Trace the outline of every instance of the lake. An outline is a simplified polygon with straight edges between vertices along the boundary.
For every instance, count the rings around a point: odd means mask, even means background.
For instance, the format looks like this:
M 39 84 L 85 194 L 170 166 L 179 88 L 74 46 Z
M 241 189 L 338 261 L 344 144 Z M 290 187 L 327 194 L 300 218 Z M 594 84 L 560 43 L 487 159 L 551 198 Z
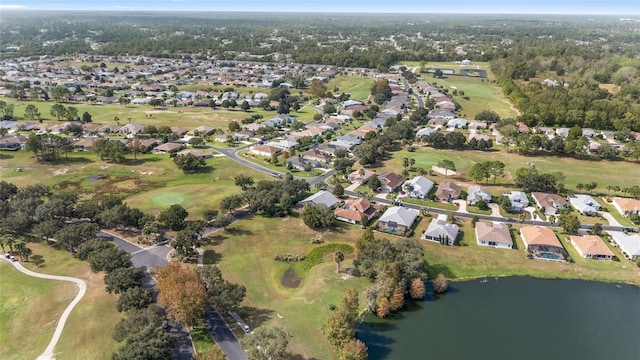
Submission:
M 450 283 L 448 293 L 435 297 L 429 294 L 423 302 L 410 304 L 408 309 L 394 318 L 381 320 L 371 316 L 358 327 L 358 337 L 368 345 L 370 360 L 383 359 L 520 359 L 607 359 L 640 360 L 640 289 L 633 286 L 575 280 L 548 280 L 520 277 L 489 278 L 487 284 L 478 280 Z

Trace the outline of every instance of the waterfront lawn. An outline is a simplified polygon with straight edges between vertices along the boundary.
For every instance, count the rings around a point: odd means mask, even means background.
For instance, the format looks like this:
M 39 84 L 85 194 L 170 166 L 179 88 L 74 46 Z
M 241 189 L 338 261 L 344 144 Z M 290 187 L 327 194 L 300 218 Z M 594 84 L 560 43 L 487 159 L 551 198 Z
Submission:
M 517 249 L 497 249 L 477 245 L 472 227 L 465 230 L 468 219 L 459 222 L 465 233 L 463 242 L 469 246 L 446 246 L 422 240 L 425 248 L 425 257 L 431 268 L 445 273 L 450 277 L 456 279 L 464 279 L 490 276 L 532 276 L 542 278 L 564 278 L 632 283 L 640 286 L 640 269 L 634 264 L 624 259 L 617 261 L 600 261 L 580 258 L 571 245 L 563 239 L 562 242 L 574 262 L 570 263 L 527 259 L 524 245 L 519 235 L 514 236 Z
M 31 242 L 27 244 L 34 254 L 42 255 L 45 261 L 44 265 L 39 268 L 30 263 L 22 263 L 25 267 L 33 271 L 50 274 L 77 277 L 87 282 L 87 291 L 85 295 L 71 313 L 68 319 L 59 342 L 54 351 L 57 358 L 66 359 L 108 359 L 117 346 L 112 336 L 114 327 L 123 315 L 118 313 L 116 307 L 117 296 L 106 292 L 102 273 L 96 274 L 90 271 L 88 263 L 75 258 L 65 251 L 56 250 L 45 244 Z M 20 338 L 19 344 L 24 351 L 30 348 L 23 343 L 29 340 L 30 336 Z M 77 286 L 70 284 L 72 290 L 69 300 L 77 294 Z M 31 315 L 35 317 L 37 315 L 47 318 L 47 314 L 41 312 Z M 30 326 L 29 328 L 32 334 L 37 327 Z M 68 286 L 64 282 L 51 281 L 58 285 L 62 283 Z M 51 325 L 56 325 L 57 317 Z M 45 341 L 45 348 L 50 338 Z M 64 306 L 68 306 L 69 301 Z M 43 351 L 44 347 L 38 351 Z
M 361 227 L 338 223 L 336 230 L 321 233 L 325 244 L 311 245 L 309 241 L 319 234 L 309 228 L 297 217 L 277 218 L 266 218 L 259 216 L 254 216 L 249 219 L 230 225 L 227 231 L 217 232 L 210 236 L 213 245 L 206 246 L 220 255 L 216 260 L 225 277 L 230 281 L 243 284 L 247 287 L 247 294 L 239 313 L 252 329 L 261 326 L 280 326 L 292 336 L 289 349 L 303 358 L 336 359 L 335 353 L 320 330 L 328 317 L 330 304 L 338 305 L 345 288 L 354 287 L 361 293 L 360 304 L 364 308 L 364 297 L 361 292 L 369 285 L 368 280 L 360 278 L 342 279 L 343 274 L 335 274 L 336 263 L 327 255 L 321 264 L 312 267 L 307 273 L 297 274 L 302 281 L 300 286 L 292 289 L 283 286 L 280 279 L 293 264 L 272 260 L 275 255 L 285 253 L 308 255 L 311 249 L 337 242 L 352 245 L 361 232 Z M 347 255 L 341 269 L 350 268 L 354 255 Z M 231 324 L 238 336 L 243 337 L 241 330 Z

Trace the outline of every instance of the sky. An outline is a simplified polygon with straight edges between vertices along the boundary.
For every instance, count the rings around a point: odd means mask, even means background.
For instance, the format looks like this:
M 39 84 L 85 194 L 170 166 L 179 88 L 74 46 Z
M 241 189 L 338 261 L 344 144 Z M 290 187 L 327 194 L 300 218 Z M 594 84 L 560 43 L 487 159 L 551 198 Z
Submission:
M 479 13 L 536 14 L 583 14 L 606 15 L 640 15 L 640 1 L 636 0 L 482 0 L 404 0 L 400 1 L 384 0 L 317 0 L 313 1 L 299 0 L 145 0 L 106 0 L 102 1 L 80 0 L 0 0 L 0 11 L 13 10 L 74 10 L 149 11 L 226 11 L 289 12 L 340 12 L 407 13 Z

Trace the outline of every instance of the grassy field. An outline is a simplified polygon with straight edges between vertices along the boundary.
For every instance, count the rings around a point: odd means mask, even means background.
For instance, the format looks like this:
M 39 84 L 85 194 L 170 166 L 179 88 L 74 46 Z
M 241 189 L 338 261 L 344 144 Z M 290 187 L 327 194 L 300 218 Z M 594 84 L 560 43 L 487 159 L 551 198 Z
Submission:
M 247 296 L 239 313 L 253 329 L 264 324 L 281 327 L 292 336 L 290 350 L 306 358 L 329 359 L 335 358 L 333 351 L 320 330 L 329 315 L 328 304 L 338 304 L 342 294 L 346 288 L 353 287 L 362 292 L 368 284 L 367 280 L 359 278 L 343 280 L 340 275 L 335 273 L 336 265 L 329 255 L 318 265 L 312 267 L 305 276 L 301 273 L 302 284 L 294 289 L 284 287 L 280 280 L 291 265 L 273 260 L 274 256 L 281 253 L 290 253 L 306 255 L 313 249 L 323 245 L 310 245 L 310 240 L 316 237 L 316 233 L 308 228 L 300 219 L 294 217 L 282 218 L 269 218 L 255 217 L 230 226 L 228 231 L 215 233 L 211 238 L 214 245 L 207 247 L 222 255 L 217 258 L 211 256 L 211 260 L 216 260 L 224 275 L 231 281 L 243 284 L 247 287 Z M 321 234 L 326 243 L 344 243 L 353 245 L 353 241 L 361 233 L 359 227 L 340 224 L 337 230 Z M 342 269 L 349 268 L 354 255 L 347 255 Z M 361 306 L 365 302 L 361 294 Z
M 247 160 L 263 167 L 279 172 L 290 173 L 294 176 L 298 177 L 307 178 L 314 177 L 323 174 L 323 171 L 319 169 L 313 169 L 313 174 L 305 171 L 301 171 L 297 169 L 288 170 L 283 164 L 285 160 L 282 155 L 278 156 L 278 164 L 273 164 L 269 162 L 270 158 L 265 157 L 250 153 L 248 150 L 240 151 L 239 155 L 244 157 Z
M 46 263 L 39 269 L 29 263 L 24 263 L 25 267 L 33 271 L 50 274 L 77 277 L 87 282 L 87 293 L 74 309 L 67 322 L 55 351 L 56 357 L 60 359 L 105 359 L 110 357 L 116 346 L 112 336 L 113 328 L 122 316 L 115 308 L 116 296 L 106 293 L 102 274 L 95 274 L 90 271 L 87 263 L 74 258 L 64 251 L 56 251 L 46 245 L 35 243 L 28 243 L 34 254 L 42 255 Z M 0 268 L 2 272 L 0 279 L 3 321 L 3 334 L 10 333 L 14 341 L 2 341 L 0 356 L 4 359 L 32 359 L 45 349 L 52 334 L 59 315 L 77 293 L 77 289 L 74 285 L 55 281 L 47 281 L 24 276 L 9 271 L 4 263 Z M 28 306 L 28 311 L 14 313 L 11 306 Z M 5 325 L 5 305 L 12 313 Z M 15 357 L 4 353 L 5 348 L 10 348 Z M 10 330 L 5 332 L 5 326 Z
M 370 95 L 370 86 L 374 79 L 366 77 L 349 75 L 348 76 L 338 75 L 330 80 L 327 84 L 327 89 L 335 94 L 344 93 L 342 92 L 351 94 L 350 99 L 353 100 L 366 101 Z M 340 91 L 337 92 L 333 92 L 336 85 Z

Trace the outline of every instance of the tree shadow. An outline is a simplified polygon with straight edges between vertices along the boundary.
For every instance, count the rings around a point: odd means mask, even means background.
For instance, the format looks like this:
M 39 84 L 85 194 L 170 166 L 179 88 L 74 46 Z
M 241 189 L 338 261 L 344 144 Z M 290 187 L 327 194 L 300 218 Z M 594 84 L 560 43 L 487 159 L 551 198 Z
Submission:
M 452 279 L 456 277 L 454 273 L 447 265 L 441 264 L 431 264 L 427 263 L 426 267 L 427 275 L 428 273 L 428 278 L 431 279 L 435 278 L 438 274 L 442 274 L 449 279 Z
M 228 228 L 224 231 L 227 233 L 234 236 L 253 235 L 253 232 L 244 228 L 236 226 L 237 227 L 229 228 Z
M 77 157 L 73 156 L 68 158 L 63 154 L 58 162 L 52 162 L 54 163 L 58 163 L 58 164 L 62 163 L 69 164 L 82 164 L 93 163 L 94 161 L 88 158 L 80 156 L 81 157 Z
M 387 321 L 365 321 L 358 326 L 357 331 L 357 338 L 364 342 L 368 349 L 369 358 L 383 359 L 388 357 L 391 352 L 391 346 L 395 341 L 390 337 L 383 335 L 383 332 L 396 330 L 397 326 Z
M 269 309 L 264 309 L 248 306 L 244 306 L 239 308 L 238 313 L 242 318 L 250 327 L 254 329 L 264 324 L 270 320 L 274 316 L 274 311 Z
M 213 250 L 208 249 L 204 251 L 203 259 L 203 263 L 206 265 L 214 265 L 221 261 L 223 257 L 224 256 L 220 253 L 216 252 Z
M 307 358 L 300 354 L 292 354 L 290 353 L 285 356 L 285 359 L 290 360 L 320 360 L 314 357 L 308 358 Z
M 11 159 L 15 157 L 13 155 L 9 155 L 0 153 L 0 160 Z
M 221 245 L 223 241 L 229 238 L 223 235 L 218 232 L 219 233 L 209 235 L 206 237 L 202 239 L 205 244 L 214 246 Z
M 134 165 L 134 166 L 138 165 L 142 165 L 147 163 L 156 162 L 160 161 L 161 159 L 157 157 L 143 157 L 145 158 L 132 159 L 128 159 L 127 161 L 127 165 Z

